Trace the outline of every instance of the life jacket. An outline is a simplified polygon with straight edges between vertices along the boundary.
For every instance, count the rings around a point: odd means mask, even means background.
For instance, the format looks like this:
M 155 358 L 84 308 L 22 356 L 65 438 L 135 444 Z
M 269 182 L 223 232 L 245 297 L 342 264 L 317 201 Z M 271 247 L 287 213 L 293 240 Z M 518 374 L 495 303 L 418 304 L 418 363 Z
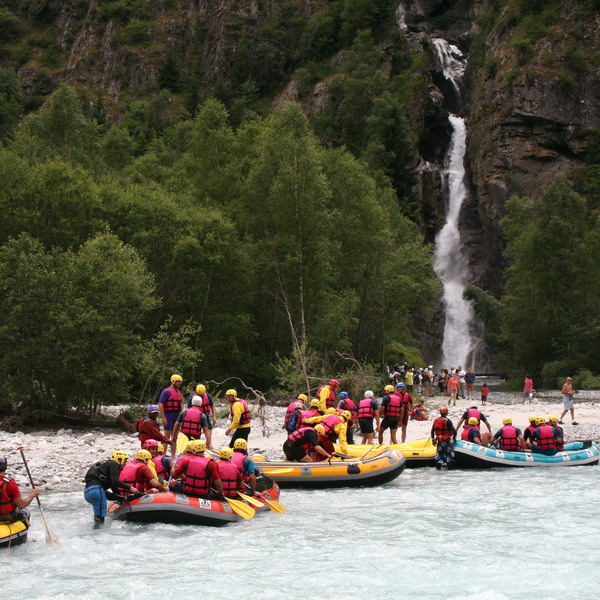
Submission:
M 539 436 L 536 441 L 536 444 L 539 449 L 544 449 L 544 450 L 556 448 L 554 428 L 549 425 L 543 425 L 537 428 L 539 431 Z
M 525 429 L 524 434 L 524 439 L 527 440 L 532 439 L 533 435 L 533 433 L 537 427 L 538 426 L 532 425 L 530 425 Z
M 0 514 L 6 514 L 11 513 L 17 509 L 16 505 L 14 503 L 12 498 L 10 498 L 7 492 L 7 487 L 10 480 L 6 475 L 0 482 Z
M 202 403 L 200 407 L 200 409 L 207 417 L 208 418 L 212 413 L 211 404 L 210 399 L 207 393 L 205 393 L 199 396 L 202 398 Z
M 180 390 L 173 387 L 169 387 L 168 389 L 170 393 L 169 397 L 163 404 L 163 408 L 165 412 L 181 412 L 182 399 L 182 395 Z
M 436 440 L 439 442 L 444 441 L 448 441 L 452 438 L 453 433 L 448 420 L 446 417 L 440 417 L 436 418 L 433 424 L 433 428 Z
M 162 462 L 163 455 L 158 455 L 158 456 L 151 458 L 155 466 L 157 475 L 158 477 L 162 477 L 164 479 L 169 479 L 170 474 L 165 468 Z
M 248 405 L 246 401 L 242 399 L 237 398 L 236 401 L 231 403 L 230 409 L 230 413 L 233 417 L 233 406 L 237 401 L 243 404 L 244 410 L 240 416 L 239 426 L 246 425 L 250 425 L 250 413 Z
M 208 495 L 211 486 L 210 471 L 208 468 L 208 464 L 211 459 L 205 456 L 193 455 L 189 459 L 185 468 L 185 473 L 183 479 L 183 493 L 193 495 Z
M 219 460 L 217 463 L 221 481 L 223 486 L 223 495 L 229 498 L 234 498 L 237 494 L 237 482 L 240 471 L 236 465 L 227 460 Z
M 412 402 L 412 399 L 408 393 L 409 392 L 400 392 L 400 394 L 396 393 L 396 394 L 400 400 L 401 404 L 402 407 L 406 410 L 409 408 Z
M 300 426 L 306 427 L 310 425 L 305 424 L 305 421 L 310 418 L 321 416 L 321 413 L 316 409 L 308 409 L 310 410 L 302 411 L 301 415 L 301 421 Z
M 295 409 L 295 406 L 296 400 L 294 400 L 287 407 L 284 419 L 284 428 L 287 428 L 287 426 Z
M 236 466 L 242 474 L 246 482 L 248 477 L 248 473 L 247 464 L 251 459 L 243 452 L 238 451 L 234 450 L 234 454 L 230 462 Z
M 506 425 L 501 429 L 502 433 L 499 442 L 499 449 L 509 451 L 514 451 L 519 449 L 519 447 L 516 428 L 511 425 Z
M 354 402 L 354 401 L 349 398 L 347 398 L 342 401 L 345 402 L 345 407 L 341 410 L 347 410 L 351 413 L 352 417 L 353 421 L 356 415 L 356 406 Z
M 292 442 L 301 446 L 303 450 L 307 453 L 311 451 L 315 447 L 314 444 L 309 441 L 307 437 L 307 432 L 312 431 L 314 434 L 314 429 L 307 427 L 303 427 L 288 435 L 288 439 Z
M 400 397 L 395 394 L 389 395 L 390 401 L 387 405 L 384 406 L 384 415 L 387 417 L 395 417 L 400 418 L 402 409 L 402 402 Z
M 142 480 L 141 471 L 147 467 L 146 463 L 133 459 L 125 464 L 119 476 L 119 480 L 135 488 L 142 493 L 146 488 L 146 482 Z
M 477 418 L 478 422 L 481 422 L 483 416 L 480 410 L 472 408 L 470 408 L 467 413 L 466 422 L 469 418 L 473 417 Z
M 358 419 L 365 418 L 374 418 L 375 412 L 371 406 L 372 398 L 365 398 L 359 402 L 357 416 Z
M 477 435 L 476 437 L 480 438 L 480 430 L 478 426 L 474 426 L 469 425 L 465 426 L 461 434 L 461 439 L 464 441 L 471 441 L 469 437 L 469 432 L 473 429 L 477 430 Z
M 322 386 L 318 388 L 316 396 L 320 399 L 321 398 L 320 394 L 321 392 L 324 388 L 328 388 L 329 390 L 329 396 L 326 400 L 326 408 L 329 408 L 334 406 L 335 402 L 335 394 L 333 390 L 326 385 L 322 385 Z
M 327 437 L 333 441 L 337 438 L 337 434 L 334 429 L 337 425 L 345 422 L 340 416 L 336 415 L 329 415 L 323 419 L 320 424 L 324 426 L 325 430 L 325 437 Z
M 180 425 L 180 431 L 184 434 L 189 437 L 199 438 L 201 436 L 203 428 L 201 424 L 202 410 L 197 406 L 193 406 L 187 409 L 185 416 Z

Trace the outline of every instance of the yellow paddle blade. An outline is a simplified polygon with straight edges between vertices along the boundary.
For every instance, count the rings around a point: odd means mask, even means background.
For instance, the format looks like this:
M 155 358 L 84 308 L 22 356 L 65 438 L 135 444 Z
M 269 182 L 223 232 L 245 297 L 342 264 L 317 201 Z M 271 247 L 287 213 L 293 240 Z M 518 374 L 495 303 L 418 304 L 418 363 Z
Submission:
M 260 498 L 266 502 L 270 509 L 274 512 L 280 513 L 282 514 L 286 512 L 286 510 L 284 506 L 278 502 L 276 501 L 267 499 L 266 497 L 261 495 Z
M 230 506 L 232 510 L 243 518 L 247 520 L 253 518 L 255 514 L 255 509 L 241 501 L 231 499 L 226 497 L 225 500 Z
M 248 503 L 258 508 L 262 508 L 264 505 L 264 503 L 257 499 L 251 496 L 242 493 L 238 491 L 238 495 L 244 500 Z
M 279 475 L 288 474 L 294 471 L 294 469 L 292 468 L 272 469 L 267 467 L 267 468 L 261 465 L 261 467 L 266 475 L 269 477 L 273 475 L 275 476 Z
M 149 460 L 147 464 L 148 467 L 152 473 L 154 478 L 159 479 L 156 468 L 156 466 L 153 460 Z
M 184 453 L 189 440 L 188 436 L 184 434 L 181 432 L 179 432 L 178 435 L 176 447 L 176 454 L 179 455 Z

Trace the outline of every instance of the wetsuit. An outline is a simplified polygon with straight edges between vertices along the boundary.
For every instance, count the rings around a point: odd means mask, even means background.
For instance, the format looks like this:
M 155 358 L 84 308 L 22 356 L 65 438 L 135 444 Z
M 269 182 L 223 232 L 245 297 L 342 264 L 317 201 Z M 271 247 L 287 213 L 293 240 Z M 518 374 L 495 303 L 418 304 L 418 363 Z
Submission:
M 120 490 L 129 493 L 129 485 L 119 480 L 119 465 L 116 461 L 110 460 L 95 463 L 88 471 L 85 476 L 85 482 L 84 499 L 93 506 L 95 517 L 105 517 L 107 512 L 107 498 L 113 500 L 121 499 L 124 496 L 118 495 Z M 110 488 L 112 492 L 106 492 Z

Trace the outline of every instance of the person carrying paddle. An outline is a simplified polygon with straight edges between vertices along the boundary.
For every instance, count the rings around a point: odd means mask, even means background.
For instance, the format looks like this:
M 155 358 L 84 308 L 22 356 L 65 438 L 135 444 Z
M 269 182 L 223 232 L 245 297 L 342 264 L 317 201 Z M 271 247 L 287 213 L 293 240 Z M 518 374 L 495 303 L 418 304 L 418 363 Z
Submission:
M 179 415 L 173 427 L 172 438 L 176 442 L 179 431 L 190 439 L 188 440 L 200 439 L 203 432 L 205 436 L 208 448 L 212 450 L 212 433 L 208 423 L 208 419 L 206 415 L 202 410 L 202 398 L 199 396 L 194 396 L 191 401 L 191 407 L 183 410 Z M 174 455 L 176 443 L 172 445 Z
M 23 498 L 16 482 L 12 479 L 6 476 L 7 462 L 5 457 L 0 456 L 0 523 L 11 523 L 20 520 L 29 520 L 29 513 L 26 509 L 39 494 L 39 490 L 34 488 L 31 493 L 27 498 Z
M 225 433 L 228 436 L 233 430 L 233 435 L 229 447 L 233 448 L 236 440 L 241 438 L 247 441 L 251 428 L 250 424 L 251 420 L 249 408 L 246 401 L 237 397 L 237 391 L 234 389 L 228 389 L 226 392 L 226 398 L 230 404 L 230 412 L 232 421 Z

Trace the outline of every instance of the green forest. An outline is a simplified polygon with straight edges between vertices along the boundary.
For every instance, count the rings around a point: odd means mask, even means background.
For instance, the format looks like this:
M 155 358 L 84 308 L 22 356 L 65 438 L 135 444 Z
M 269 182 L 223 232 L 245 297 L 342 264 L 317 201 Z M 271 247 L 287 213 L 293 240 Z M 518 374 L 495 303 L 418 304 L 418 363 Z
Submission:
M 24 96 L 16 74 L 20 65 L 35 59 L 50 76 L 63 59 L 58 49 L 40 34 L 41 22 L 30 32 L 8 8 L 0 8 L 0 36 L 6 59 L 0 69 L 0 203 L 3 217 L 0 227 L 0 407 L 5 412 L 16 409 L 41 415 L 75 409 L 94 412 L 106 402 L 151 402 L 173 372 L 181 372 L 187 385 L 238 378 L 255 389 L 285 394 L 317 387 L 325 377 L 345 378 L 349 390 L 363 377 L 378 379 L 387 360 L 423 361 L 415 333 L 440 309 L 440 284 L 432 269 L 432 249 L 419 229 L 415 192 L 418 133 L 428 115 L 414 107 L 425 102 L 429 78 L 424 54 L 411 51 L 398 33 L 390 49 L 381 44 L 392 21 L 394 2 L 334 1 L 305 22 L 290 1 L 250 39 L 242 38 L 230 78 L 198 93 L 195 69 L 181 70 L 169 54 L 161 69 L 160 86 L 142 99 L 128 99 L 117 119 L 91 91 L 62 83 L 49 97 Z M 500 225 L 506 242 L 504 295 L 499 299 L 472 285 L 467 288 L 502 373 L 519 381 L 526 372 L 550 388 L 566 375 L 578 375 L 578 387 L 598 386 L 600 254 L 600 135 L 595 135 L 579 172 L 559 177 L 538 199 L 511 197 Z M 123 28 L 117 43 L 140 50 L 151 45 L 142 1 L 98 2 L 100 22 L 116 21 Z M 301 89 L 328 78 L 330 94 L 321 110 L 308 116 L 299 103 L 288 102 L 271 111 L 269 102 L 293 72 Z M 92 97 L 94 109 L 83 114 L 82 101 Z M 341 52 L 338 64 L 328 59 Z

